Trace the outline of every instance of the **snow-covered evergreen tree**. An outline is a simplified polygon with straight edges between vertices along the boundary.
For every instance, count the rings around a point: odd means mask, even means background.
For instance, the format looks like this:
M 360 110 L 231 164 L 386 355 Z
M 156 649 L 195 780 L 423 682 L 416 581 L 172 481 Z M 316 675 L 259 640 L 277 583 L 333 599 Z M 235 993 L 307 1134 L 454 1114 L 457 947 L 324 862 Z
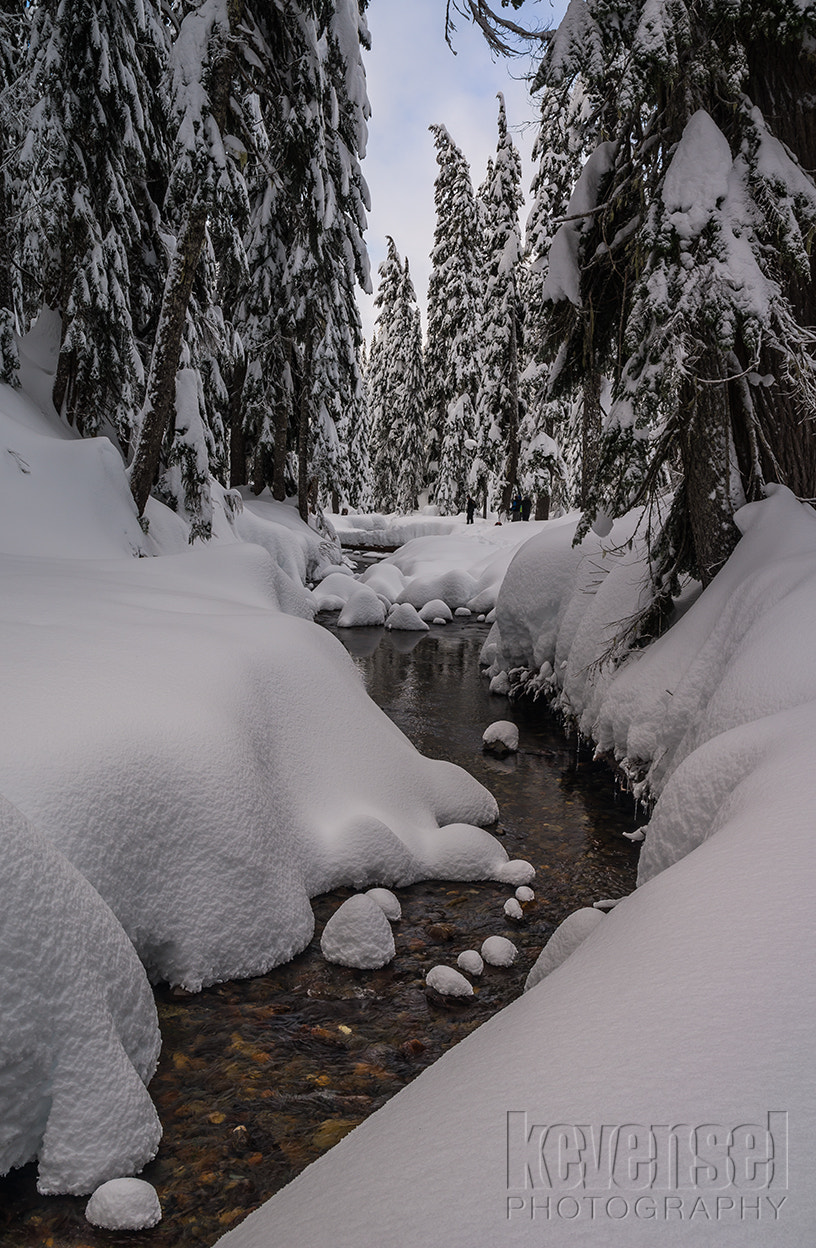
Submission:
M 397 507 L 404 512 L 416 511 L 426 476 L 425 456 L 427 440 L 427 426 L 425 406 L 424 359 L 421 319 L 407 258 L 404 265 L 395 321 L 395 331 L 400 384 L 398 399 L 399 467 L 396 496 Z
M 470 477 L 471 490 L 498 510 L 509 511 L 511 495 L 519 480 L 519 438 L 522 413 L 519 376 L 523 349 L 523 320 L 520 283 L 521 249 L 519 214 L 522 203 L 520 156 L 508 132 L 504 98 L 499 93 L 498 142 L 495 159 L 490 163 L 487 179 L 479 194 L 484 208 L 483 256 L 485 289 L 480 329 L 481 367 L 476 413 L 477 445 Z
M 106 431 L 128 447 L 143 392 L 143 335 L 148 332 L 153 298 L 162 278 L 158 255 L 158 210 L 151 187 L 162 184 L 164 139 L 157 84 L 166 49 L 166 29 L 155 3 L 134 5 L 118 0 L 80 0 L 69 6 L 57 0 L 42 0 L 35 6 L 24 71 L 31 105 L 20 160 L 21 178 L 22 266 L 41 277 L 42 301 L 62 316 L 62 337 L 54 388 L 55 407 L 85 435 Z
M 478 340 L 482 298 L 480 217 L 466 160 L 443 125 L 432 125 L 439 171 L 435 184 L 436 222 L 428 298 L 428 331 L 425 361 L 426 375 L 426 405 L 429 422 L 430 491 L 442 514 L 456 514 L 464 505 L 471 454 L 480 371 Z
M 378 267 L 379 282 L 375 302 L 377 314 L 368 371 L 368 406 L 370 426 L 369 453 L 371 468 L 372 499 L 376 508 L 388 512 L 395 510 L 397 503 L 397 486 L 400 467 L 398 410 L 397 325 L 397 310 L 403 278 L 402 262 L 393 239 L 388 236 L 386 257 Z
M 667 464 L 679 470 L 681 483 L 657 555 L 659 586 L 668 589 L 683 569 L 710 579 L 738 538 L 732 512 L 746 498 L 758 497 L 767 481 L 783 481 L 806 498 L 816 494 L 816 446 L 810 428 L 816 412 L 812 330 L 816 317 L 809 239 L 816 224 L 816 145 L 813 40 L 816 35 L 816 9 L 786 0 L 759 5 L 738 0 L 710 0 L 692 7 L 681 0 L 572 0 L 542 65 L 541 79 L 561 87 L 580 77 L 601 102 L 599 142 L 580 175 L 564 220 L 552 242 L 545 292 L 555 306 L 549 330 L 555 386 L 569 392 L 589 368 L 612 377 L 611 403 L 588 520 L 597 506 L 618 511 L 661 489 Z

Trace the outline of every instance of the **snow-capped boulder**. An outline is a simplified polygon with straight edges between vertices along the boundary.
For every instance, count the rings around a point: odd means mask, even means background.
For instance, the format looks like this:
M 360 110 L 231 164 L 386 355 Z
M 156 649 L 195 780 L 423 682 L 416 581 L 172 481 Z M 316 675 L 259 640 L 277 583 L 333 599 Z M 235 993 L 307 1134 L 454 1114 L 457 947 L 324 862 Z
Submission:
M 523 903 L 529 902 L 534 900 L 535 894 L 533 890 L 527 886 L 521 885 L 515 890 L 515 895 L 518 900 Z
M 375 627 L 380 626 L 385 622 L 386 614 L 386 609 L 379 595 L 367 586 L 357 583 L 340 614 L 337 621 L 337 627 Z
M 508 861 L 501 866 L 493 878 L 513 886 L 529 884 L 535 876 L 535 867 L 525 860 L 514 859 Z
M 419 611 L 420 618 L 430 623 L 445 622 L 452 620 L 453 614 L 445 602 L 437 598 L 429 600 Z
M 403 603 L 409 603 L 418 609 L 434 599 L 441 599 L 452 611 L 465 606 L 478 590 L 478 582 L 467 572 L 459 569 L 441 568 L 436 574 L 414 576 L 409 579 L 396 601 Z
M 391 927 L 380 905 L 367 894 L 358 894 L 344 901 L 326 924 L 321 939 L 321 950 L 327 961 L 361 969 L 376 969 L 388 963 L 395 956 L 395 946 Z
M 469 981 L 458 971 L 451 967 L 443 965 L 437 965 L 430 970 L 426 976 L 426 984 L 441 995 L 460 997 L 473 996 L 473 988 Z
M 87 1204 L 85 1214 L 87 1221 L 95 1226 L 110 1230 L 139 1230 L 152 1228 L 161 1221 L 162 1213 L 157 1192 L 151 1184 L 136 1178 L 116 1178 L 106 1182 L 96 1189 Z
M 44 1193 L 88 1193 L 106 1179 L 142 1168 L 156 1153 L 162 1130 L 146 1087 L 156 1068 L 160 1042 L 155 1006 L 146 975 L 124 931 L 98 893 L 48 840 L 6 800 L 0 796 L 0 848 L 4 864 L 0 922 L 0 1174 L 34 1159 L 38 1160 L 38 1189 Z
M 394 630 L 407 631 L 429 631 L 429 625 L 419 615 L 415 607 L 407 603 L 400 603 L 392 608 L 386 621 L 386 628 Z
M 481 955 L 485 962 L 492 966 L 505 967 L 512 965 L 518 955 L 518 951 L 515 945 L 508 939 L 498 935 L 494 935 L 485 939 L 481 947 Z
M 579 946 L 604 918 L 603 911 L 592 907 L 583 907 L 569 914 L 555 930 L 528 974 L 524 987 L 525 992 L 533 987 L 554 970 Z
M 493 723 L 484 731 L 482 739 L 484 749 L 489 752 L 501 756 L 517 752 L 519 743 L 519 729 L 515 723 L 505 720 L 500 720 Z
M 393 922 L 400 921 L 402 912 L 400 903 L 394 893 L 383 887 L 374 887 L 367 890 L 366 895 L 378 904 L 389 921 Z
M 514 897 L 507 900 L 504 904 L 504 912 L 507 918 L 516 921 L 521 921 L 524 917 L 524 913 L 518 900 Z
M 316 611 L 337 609 L 336 604 L 339 600 L 344 606 L 358 587 L 356 579 L 342 572 L 335 571 L 328 574 L 315 588 L 312 592 L 313 603 Z
M 466 950 L 458 955 L 457 964 L 462 971 L 473 976 L 479 976 L 483 973 L 484 963 L 483 958 L 479 952 L 475 950 Z

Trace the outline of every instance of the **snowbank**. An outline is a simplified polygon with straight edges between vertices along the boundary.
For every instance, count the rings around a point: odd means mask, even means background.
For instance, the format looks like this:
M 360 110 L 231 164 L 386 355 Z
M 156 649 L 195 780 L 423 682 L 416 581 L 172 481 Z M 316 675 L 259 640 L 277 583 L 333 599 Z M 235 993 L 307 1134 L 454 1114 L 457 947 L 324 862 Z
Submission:
M 574 951 L 531 990 L 446 1055 L 220 1243 L 226 1248 L 257 1248 L 293 1234 L 313 1248 L 436 1245 L 463 1248 L 509 1245 L 700 1246 L 797 1248 L 810 1241 L 816 1217 L 813 1171 L 816 1107 L 811 1089 L 816 1029 L 816 988 L 807 957 L 816 936 L 814 849 L 816 674 L 812 643 L 816 597 L 816 515 L 781 488 L 737 514 L 744 538 L 724 570 L 660 641 L 602 672 L 582 671 L 573 656 L 610 643 L 610 630 L 640 598 L 635 567 L 622 555 L 590 594 L 587 563 L 603 561 L 601 545 L 570 551 L 567 532 L 534 539 L 517 557 L 499 597 L 494 655 L 544 678 L 621 761 L 636 765 L 658 800 L 646 837 L 640 887 L 605 916 L 586 923 Z M 406 1200 L 393 1199 L 395 1175 Z
M 0 1170 L 38 1156 L 42 1190 L 86 1191 L 141 1168 L 156 1149 L 160 1129 L 145 1087 L 156 1061 L 158 1037 L 147 975 L 194 989 L 227 978 L 258 974 L 303 949 L 314 931 L 310 897 L 336 885 L 404 884 L 461 870 L 467 878 L 501 878 L 514 868 L 500 844 L 481 828 L 497 819 L 496 801 L 479 783 L 453 765 L 424 759 L 368 697 L 352 661 L 338 641 L 313 623 L 314 599 L 302 582 L 338 565 L 340 551 L 331 534 L 313 531 L 287 506 L 213 485 L 214 539 L 190 548 L 183 519 L 151 500 L 146 533 L 136 515 L 121 462 L 105 438 L 80 442 L 21 394 L 0 386 L 0 677 L 4 692 L 0 739 L 0 794 L 20 812 L 8 825 L 14 843 L 0 893 L 0 983 L 4 987 L 0 1039 Z M 381 600 L 350 577 L 333 572 L 369 607 Z

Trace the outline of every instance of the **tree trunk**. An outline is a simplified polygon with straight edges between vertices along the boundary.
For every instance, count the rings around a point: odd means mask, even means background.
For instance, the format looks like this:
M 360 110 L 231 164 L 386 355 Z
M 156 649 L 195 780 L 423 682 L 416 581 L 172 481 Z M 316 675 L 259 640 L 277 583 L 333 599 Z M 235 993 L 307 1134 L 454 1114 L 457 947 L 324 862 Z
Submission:
M 308 475 L 308 451 L 310 416 L 311 350 L 311 327 L 307 325 L 303 349 L 303 363 L 300 382 L 298 439 L 298 510 L 303 521 L 307 523 L 309 514 L 308 499 L 309 486 Z
M 600 373 L 592 366 L 586 376 L 583 387 L 582 422 L 581 432 L 582 440 L 581 472 L 579 506 L 584 507 L 588 505 L 591 491 L 598 465 L 601 430 L 601 406 L 600 402 L 601 382 Z
M 243 426 L 241 401 L 247 369 L 246 358 L 238 360 L 233 376 L 229 394 L 228 416 L 229 420 L 229 480 L 231 488 L 247 484 L 246 440 Z
M 509 371 L 508 384 L 511 398 L 507 429 L 506 483 L 503 499 L 509 509 L 512 493 L 518 482 L 519 449 L 519 385 L 517 320 L 514 310 L 511 319 L 511 329 L 508 367 Z
M 734 508 L 730 491 L 732 445 L 726 383 L 708 384 L 698 382 L 695 390 L 689 389 L 687 400 L 690 411 L 688 420 L 683 422 L 681 441 L 681 455 L 685 484 L 689 522 L 698 572 L 704 586 L 710 582 L 733 551 L 739 538 L 739 532 L 733 520 Z
M 158 471 L 162 445 L 171 412 L 175 403 L 175 383 L 180 355 L 183 330 L 196 269 L 202 251 L 206 233 L 207 205 L 196 195 L 178 241 L 166 281 L 159 323 L 153 353 L 142 420 L 133 461 L 129 470 L 131 490 L 140 516 L 142 516 Z
M 548 520 L 550 511 L 550 495 L 549 491 L 541 491 L 536 498 L 535 518 L 537 521 L 542 520 Z

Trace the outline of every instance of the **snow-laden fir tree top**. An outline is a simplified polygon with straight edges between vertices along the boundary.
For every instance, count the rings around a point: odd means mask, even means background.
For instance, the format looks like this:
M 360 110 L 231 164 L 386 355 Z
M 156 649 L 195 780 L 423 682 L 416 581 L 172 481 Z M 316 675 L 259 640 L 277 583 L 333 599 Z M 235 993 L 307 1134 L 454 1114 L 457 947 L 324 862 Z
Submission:
M 435 185 L 436 222 L 428 298 L 428 333 L 426 355 L 426 388 L 429 423 L 429 462 L 435 466 L 436 480 L 430 490 L 443 515 L 457 512 L 464 505 L 470 453 L 466 445 L 473 437 L 480 368 L 477 340 L 482 298 L 480 218 L 466 160 L 443 125 L 431 126 L 439 170 Z

